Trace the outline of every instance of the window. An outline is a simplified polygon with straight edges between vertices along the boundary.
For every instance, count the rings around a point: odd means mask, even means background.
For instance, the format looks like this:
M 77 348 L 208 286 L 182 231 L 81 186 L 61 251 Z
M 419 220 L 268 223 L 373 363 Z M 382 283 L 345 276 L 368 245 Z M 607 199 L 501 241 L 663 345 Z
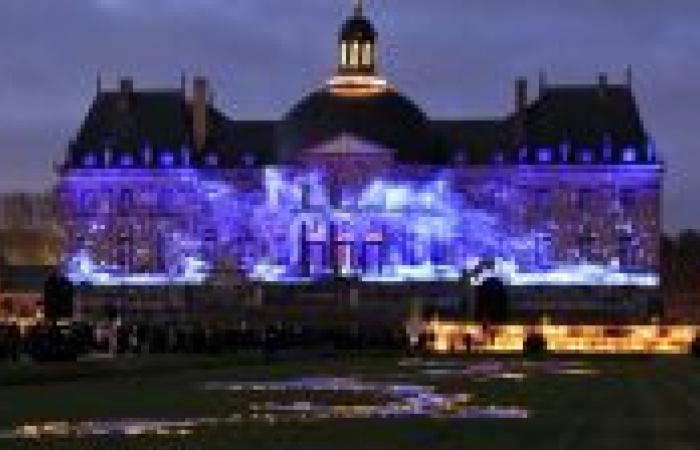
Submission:
M 454 158 L 454 162 L 457 164 L 466 164 L 469 160 L 467 151 L 462 150 L 455 152 Z
M 636 204 L 636 197 L 634 189 L 625 188 L 620 191 L 620 206 L 625 210 L 630 210 L 634 208 Z
M 86 167 L 93 167 L 97 165 L 97 159 L 95 154 L 93 153 L 89 153 L 84 156 L 83 161 L 83 165 Z
M 589 231 L 585 231 L 579 238 L 579 257 L 584 261 L 589 262 L 593 260 L 593 249 L 595 241 L 595 236 Z
M 121 155 L 120 164 L 121 166 L 125 167 L 129 167 L 133 166 L 134 162 L 133 156 L 130 154 L 126 153 Z
M 372 66 L 373 64 L 373 52 L 372 43 L 368 42 L 364 44 L 363 51 L 362 60 L 362 64 L 366 66 Z
M 637 152 L 635 148 L 625 148 L 623 151 L 623 162 L 628 163 L 633 163 L 637 161 Z
M 347 66 L 348 64 L 348 50 L 347 45 L 344 41 L 341 45 L 341 66 Z
M 537 153 L 537 158 L 539 163 L 550 163 L 552 160 L 552 153 L 551 149 L 547 148 L 540 148 Z
M 170 167 L 174 165 L 174 156 L 172 153 L 168 152 L 162 152 L 160 156 L 159 161 L 161 165 L 166 167 Z
M 81 193 L 82 201 L 81 199 L 82 207 L 86 213 L 92 213 L 96 212 L 97 208 L 97 197 L 96 192 L 88 190 Z
M 302 208 L 303 210 L 307 210 L 310 208 L 311 204 L 311 187 L 309 184 L 305 183 L 302 185 L 301 200 Z
M 218 164 L 218 155 L 214 154 L 207 154 L 205 158 L 205 164 L 209 166 L 217 166 Z
M 582 211 L 588 211 L 591 209 L 593 201 L 593 191 L 590 189 L 580 189 L 577 196 L 578 204 L 578 209 Z
M 245 166 L 250 166 L 248 167 L 255 165 L 256 161 L 256 157 L 255 154 L 249 152 L 245 154 L 244 153 L 242 160 L 242 161 Z
M 352 44 L 350 54 L 350 59 L 349 64 L 354 67 L 358 66 L 359 64 L 359 56 L 360 58 L 359 52 L 360 54 L 359 42 L 355 41 Z
M 549 207 L 550 199 L 550 191 L 546 188 L 538 188 L 532 192 L 533 200 L 534 207 L 538 210 L 545 209 Z
M 624 268 L 633 265 L 634 254 L 633 247 L 633 240 L 631 235 L 627 234 L 624 234 L 618 237 L 618 255 L 620 266 Z
M 130 189 L 122 189 L 120 193 L 120 203 L 123 208 L 128 212 L 133 206 L 134 200 L 133 191 Z
M 568 142 L 564 142 L 559 146 L 560 160 L 563 162 L 568 162 L 570 154 L 570 146 Z
M 523 147 L 519 149 L 518 155 L 518 159 L 520 163 L 525 163 L 527 162 L 528 154 L 528 149 L 525 147 Z
M 592 163 L 593 161 L 593 153 L 591 149 L 581 149 L 579 152 L 579 162 L 584 163 Z

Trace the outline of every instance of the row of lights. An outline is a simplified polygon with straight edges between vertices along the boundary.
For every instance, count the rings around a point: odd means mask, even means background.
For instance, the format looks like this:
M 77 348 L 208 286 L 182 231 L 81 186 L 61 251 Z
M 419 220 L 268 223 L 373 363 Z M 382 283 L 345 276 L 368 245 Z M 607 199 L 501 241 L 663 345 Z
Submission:
M 641 162 L 656 162 L 656 156 L 651 144 L 644 159 L 639 150 L 633 147 L 627 147 L 622 149 L 620 157 L 620 162 L 631 164 Z M 589 148 L 582 148 L 577 152 L 575 161 L 570 161 L 570 155 L 571 151 L 568 145 L 561 145 L 559 162 L 575 162 L 589 164 L 596 162 L 595 151 Z M 555 152 L 552 148 L 543 147 L 535 150 L 535 162 L 542 164 L 547 164 L 555 162 Z M 517 159 L 518 163 L 528 163 L 529 149 L 525 147 L 518 149 Z M 503 151 L 494 152 L 492 163 L 501 164 L 506 162 L 506 157 Z M 612 148 L 606 147 L 603 151 L 601 162 L 613 162 Z M 460 163 L 468 163 L 468 152 L 462 151 L 456 154 L 455 158 L 455 162 Z
M 108 168 L 111 164 L 111 153 L 106 149 L 103 159 L 99 158 L 98 154 L 91 152 L 83 156 L 82 165 L 85 167 L 92 168 L 97 167 L 103 163 Z M 168 151 L 159 152 L 157 163 L 159 167 L 174 167 L 176 163 L 175 153 Z M 129 168 L 133 167 L 137 164 L 132 153 L 123 153 L 117 163 L 116 167 Z M 205 166 L 216 167 L 220 164 L 220 159 L 218 154 L 210 153 L 204 156 L 203 161 Z M 253 166 L 256 162 L 256 156 L 250 153 L 247 153 L 242 156 L 241 161 L 245 166 Z M 189 151 L 183 150 L 181 157 L 182 166 L 186 167 L 190 166 L 191 161 Z M 144 155 L 144 161 L 147 166 L 151 164 L 151 159 L 150 152 L 147 151 Z

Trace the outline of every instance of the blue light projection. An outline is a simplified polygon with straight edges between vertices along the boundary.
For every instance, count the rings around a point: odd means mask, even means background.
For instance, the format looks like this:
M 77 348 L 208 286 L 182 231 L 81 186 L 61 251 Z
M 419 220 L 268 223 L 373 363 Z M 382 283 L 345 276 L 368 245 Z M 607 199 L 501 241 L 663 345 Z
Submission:
M 615 258 L 606 264 L 557 260 L 549 236 L 551 224 L 545 222 L 530 230 L 516 229 L 495 211 L 472 202 L 455 188 L 454 170 L 435 171 L 419 180 L 409 177 L 377 178 L 366 184 L 338 185 L 327 172 L 296 167 L 269 167 L 254 173 L 247 184 L 226 179 L 217 170 L 172 168 L 148 169 L 110 169 L 111 177 L 103 171 L 77 171 L 62 180 L 72 239 L 66 249 L 65 264 L 68 275 L 74 282 L 107 285 L 203 284 L 223 267 L 234 267 L 249 279 L 272 283 L 310 282 L 335 277 L 351 277 L 365 282 L 454 281 L 473 271 L 477 283 L 487 275 L 497 275 L 510 285 L 589 285 L 658 286 L 658 276 L 651 270 L 624 270 Z M 518 193 L 500 190 L 508 202 L 523 202 Z

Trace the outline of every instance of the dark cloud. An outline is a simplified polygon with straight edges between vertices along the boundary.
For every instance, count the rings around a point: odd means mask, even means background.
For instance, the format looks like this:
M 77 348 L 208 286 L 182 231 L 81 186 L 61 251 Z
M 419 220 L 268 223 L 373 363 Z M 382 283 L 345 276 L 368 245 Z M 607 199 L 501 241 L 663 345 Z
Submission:
M 52 183 L 52 166 L 79 125 L 94 94 L 96 72 L 104 72 L 105 85 L 128 73 L 142 86 L 178 86 L 181 71 L 206 74 L 213 80 L 219 105 L 236 117 L 277 117 L 305 92 L 322 82 L 335 66 L 336 27 L 350 8 L 350 1 L 302 0 L 3 0 L 0 7 L 0 138 L 1 189 L 39 189 Z M 612 78 L 622 79 L 627 63 L 635 68 L 635 87 L 645 120 L 667 161 L 666 224 L 670 230 L 700 225 L 700 211 L 695 211 L 690 200 L 700 195 L 700 178 L 693 175 L 700 162 L 700 152 L 695 148 L 698 137 L 696 121 L 700 114 L 700 26 L 700 2 L 693 0 L 591 0 L 575 2 L 556 0 L 438 0 L 369 0 L 369 8 L 381 34 L 382 64 L 392 81 L 435 116 L 490 116 L 502 114 L 512 105 L 512 79 L 525 74 L 535 83 L 539 70 L 546 69 L 552 82 L 591 82 L 599 71 L 609 71 Z

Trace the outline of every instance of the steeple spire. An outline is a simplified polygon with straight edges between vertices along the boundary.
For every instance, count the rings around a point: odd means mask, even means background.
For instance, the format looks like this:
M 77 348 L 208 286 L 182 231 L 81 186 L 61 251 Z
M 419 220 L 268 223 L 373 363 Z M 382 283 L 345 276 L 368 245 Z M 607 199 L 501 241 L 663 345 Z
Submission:
M 354 15 L 357 17 L 361 17 L 364 15 L 363 10 L 363 0 L 355 0 Z

